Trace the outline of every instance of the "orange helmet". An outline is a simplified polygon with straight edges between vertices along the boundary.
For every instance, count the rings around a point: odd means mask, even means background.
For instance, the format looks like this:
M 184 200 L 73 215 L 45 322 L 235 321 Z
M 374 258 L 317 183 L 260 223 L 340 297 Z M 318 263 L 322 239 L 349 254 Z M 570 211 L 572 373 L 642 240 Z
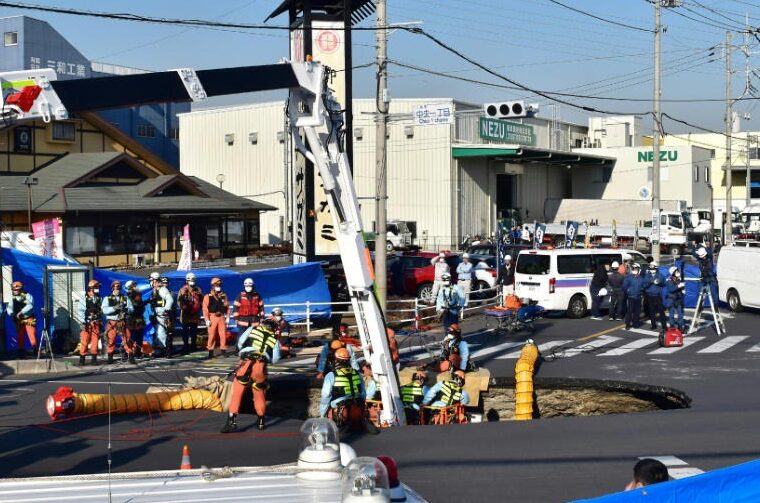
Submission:
M 111 283 L 111 287 L 112 289 L 117 288 L 121 288 L 121 283 L 119 280 L 115 280 Z
M 93 279 L 88 282 L 88 288 L 92 289 L 97 288 L 100 286 L 100 283 L 96 280 Z
M 335 350 L 337 350 L 344 347 L 344 343 L 342 341 L 338 340 L 333 340 L 330 344 L 330 349 Z
M 348 350 L 345 348 L 340 348 L 336 350 L 335 355 L 335 359 L 339 361 L 347 362 L 350 358 L 350 354 Z
M 458 383 L 461 387 L 464 384 L 465 380 L 465 372 L 461 370 L 458 370 L 454 372 L 452 377 L 454 381 Z
M 454 323 L 449 326 L 448 331 L 449 333 L 457 335 L 461 335 L 461 329 L 459 324 L 458 323 Z
M 222 285 L 222 281 L 220 278 L 216 277 L 214 277 L 213 279 L 212 277 L 211 284 L 213 286 L 220 286 Z
M 19 281 L 14 281 L 11 286 L 12 290 L 21 290 L 23 287 L 23 283 Z

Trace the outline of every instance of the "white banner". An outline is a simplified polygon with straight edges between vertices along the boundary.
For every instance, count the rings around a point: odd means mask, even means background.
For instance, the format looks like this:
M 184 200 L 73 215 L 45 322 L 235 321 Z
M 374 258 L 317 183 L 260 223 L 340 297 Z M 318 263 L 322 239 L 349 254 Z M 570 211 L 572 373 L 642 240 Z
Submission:
M 190 234 L 190 224 L 184 226 L 184 229 L 182 243 L 182 250 L 180 258 L 177 269 L 179 271 L 190 271 L 192 268 L 192 248 Z
M 40 255 L 63 260 L 62 228 L 58 219 L 47 219 L 32 224 L 34 238 L 40 248 Z

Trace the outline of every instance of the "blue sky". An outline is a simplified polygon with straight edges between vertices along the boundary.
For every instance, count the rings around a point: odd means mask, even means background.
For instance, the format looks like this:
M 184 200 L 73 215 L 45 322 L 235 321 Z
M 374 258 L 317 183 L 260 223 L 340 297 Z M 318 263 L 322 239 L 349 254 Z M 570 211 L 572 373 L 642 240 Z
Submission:
M 608 97 L 651 98 L 652 33 L 630 29 L 589 18 L 546 0 L 389 0 L 389 22 L 422 21 L 422 28 L 484 64 L 533 88 Z M 0 15 L 25 14 L 48 21 L 90 59 L 155 70 L 188 66 L 199 69 L 275 62 L 287 55 L 287 36 L 284 32 L 198 29 L 95 19 L 2 8 Z M 749 12 L 751 24 L 760 25 L 760 6 L 749 0 L 685 0 L 678 13 L 665 10 L 663 17 L 668 30 L 663 38 L 663 99 L 721 98 L 725 97 L 725 73 L 721 47 L 710 57 L 710 48 L 724 43 L 727 24 L 740 30 L 745 12 Z M 160 16 L 257 23 L 262 22 L 281 0 L 136 0 L 126 1 L 38 0 L 46 5 Z M 521 98 L 527 93 L 462 82 L 392 65 L 389 72 L 391 97 L 453 97 L 474 103 Z M 455 75 L 500 84 L 505 84 L 418 36 L 400 31 L 392 34 L 389 41 L 390 59 Z M 566 4 L 616 22 L 651 30 L 653 23 L 653 6 L 644 0 L 561 0 Z M 709 128 L 723 130 L 723 102 L 698 102 L 694 103 L 664 103 L 662 111 Z M 648 112 L 653 107 L 647 102 L 619 102 L 573 99 L 577 103 L 620 112 Z M 374 58 L 374 33 L 356 32 L 354 64 L 370 63 Z M 374 71 L 370 67 L 355 72 L 355 96 L 368 97 L 374 92 Z M 745 87 L 745 56 L 738 46 L 734 51 L 734 96 L 741 95 Z M 742 128 L 760 129 L 760 106 L 756 110 L 753 102 L 737 103 L 736 111 L 753 112 L 751 120 L 742 121 Z M 585 124 L 587 115 L 562 104 L 561 117 Z M 665 130 L 680 131 L 690 129 L 667 121 Z M 545 116 L 549 114 L 547 99 L 528 98 L 542 104 Z M 742 35 L 734 34 L 734 44 L 742 45 Z M 760 78 L 752 77 L 753 84 L 760 90 Z M 760 66 L 760 53 L 750 60 Z M 750 50 L 760 52 L 756 39 Z M 284 25 L 284 17 L 269 23 Z M 257 99 L 272 99 L 269 94 Z M 362 25 L 374 23 L 373 17 Z

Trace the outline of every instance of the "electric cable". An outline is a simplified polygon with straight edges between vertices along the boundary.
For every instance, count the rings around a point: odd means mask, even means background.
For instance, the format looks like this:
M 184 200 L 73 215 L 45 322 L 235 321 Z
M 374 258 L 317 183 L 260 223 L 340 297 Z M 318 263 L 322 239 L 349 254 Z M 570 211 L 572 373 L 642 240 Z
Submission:
M 603 18 L 592 13 L 588 12 L 572 7 L 561 2 L 557 0 L 546 0 L 552 3 L 558 5 L 567 9 L 581 14 L 598 20 L 603 22 L 638 31 L 654 33 L 654 30 L 643 28 L 641 27 L 618 22 Z

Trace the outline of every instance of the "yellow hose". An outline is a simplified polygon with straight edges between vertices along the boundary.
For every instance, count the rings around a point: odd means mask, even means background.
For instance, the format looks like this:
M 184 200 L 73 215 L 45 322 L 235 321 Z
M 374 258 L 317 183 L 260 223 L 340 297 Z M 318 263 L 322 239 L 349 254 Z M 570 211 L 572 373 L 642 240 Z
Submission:
M 531 420 L 533 417 L 534 404 L 533 395 L 534 389 L 533 382 L 534 366 L 539 354 L 537 346 L 530 340 L 522 349 L 521 354 L 515 366 L 515 379 L 516 383 L 515 392 L 515 420 Z

